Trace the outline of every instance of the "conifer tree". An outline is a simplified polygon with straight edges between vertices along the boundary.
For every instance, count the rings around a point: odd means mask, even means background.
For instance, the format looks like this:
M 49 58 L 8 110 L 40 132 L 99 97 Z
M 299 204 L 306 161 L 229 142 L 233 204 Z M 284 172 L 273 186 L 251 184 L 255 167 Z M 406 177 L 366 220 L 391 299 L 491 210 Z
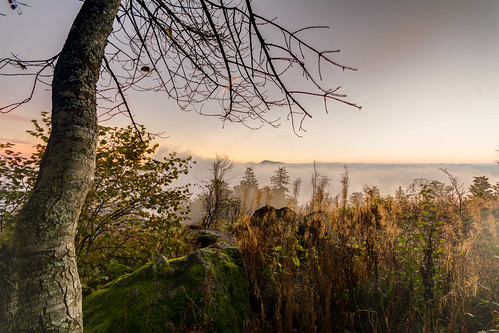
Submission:
M 259 189 L 258 188 L 259 184 L 253 169 L 251 166 L 248 166 L 245 171 L 243 178 L 240 183 L 240 186 L 247 189 L 251 191 L 255 191 Z
M 491 198 L 493 194 L 493 191 L 492 186 L 489 181 L 489 178 L 485 176 L 476 176 L 478 177 L 473 177 L 473 183 L 470 187 L 470 191 L 472 195 L 472 196 L 487 199 L 487 198 Z
M 240 184 L 235 186 L 234 189 L 235 196 L 238 198 L 241 204 L 241 208 L 243 213 L 250 214 L 259 204 L 259 200 L 258 198 L 262 195 L 259 195 L 259 184 L 253 169 L 251 166 L 248 166 L 245 171 L 243 178 L 240 182 Z
M 273 176 L 270 177 L 270 181 L 272 193 L 272 205 L 279 207 L 287 206 L 288 202 L 288 196 L 290 180 L 290 177 L 285 166 L 279 166 L 274 172 Z

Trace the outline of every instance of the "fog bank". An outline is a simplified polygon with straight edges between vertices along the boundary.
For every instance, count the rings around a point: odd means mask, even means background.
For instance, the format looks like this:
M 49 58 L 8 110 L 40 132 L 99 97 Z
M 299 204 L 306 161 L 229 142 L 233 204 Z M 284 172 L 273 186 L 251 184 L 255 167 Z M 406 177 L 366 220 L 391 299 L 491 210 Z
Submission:
M 435 180 L 449 184 L 448 176 L 440 169 L 444 169 L 460 179 L 467 189 L 472 183 L 475 176 L 487 176 L 491 184 L 499 183 L 499 165 L 493 164 L 373 164 L 353 163 L 349 164 L 335 163 L 315 163 L 320 175 L 329 177 L 331 181 L 328 190 L 333 196 L 340 192 L 340 180 L 346 166 L 350 181 L 349 193 L 361 191 L 365 185 L 378 187 L 382 195 L 393 195 L 400 186 L 404 189 L 411 184 L 414 179 L 423 178 L 429 180 Z M 299 164 L 291 164 L 275 162 L 265 163 L 235 163 L 230 173 L 230 182 L 232 186 L 239 184 L 243 176 L 246 167 L 251 166 L 256 174 L 260 187 L 270 185 L 270 178 L 278 166 L 285 166 L 292 182 L 297 178 L 302 178 L 302 184 L 299 201 L 303 203 L 309 200 L 311 193 L 311 179 L 313 171 L 313 163 Z M 179 181 L 183 184 L 188 183 L 192 184 L 191 189 L 192 193 L 200 193 L 197 184 L 208 178 L 210 174 L 208 168 L 210 160 L 195 158 L 196 162 L 189 174 Z

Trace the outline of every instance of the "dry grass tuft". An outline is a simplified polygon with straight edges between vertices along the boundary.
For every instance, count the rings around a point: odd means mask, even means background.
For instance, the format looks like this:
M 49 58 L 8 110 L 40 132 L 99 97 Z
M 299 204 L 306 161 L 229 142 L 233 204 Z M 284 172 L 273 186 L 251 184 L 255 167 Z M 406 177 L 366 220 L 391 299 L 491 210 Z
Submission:
M 307 215 L 302 212 L 299 217 L 267 215 L 263 221 L 256 223 L 247 216 L 241 217 L 237 225 L 237 235 L 248 269 L 252 288 L 252 304 L 255 315 L 251 330 L 257 332 L 434 332 L 477 331 L 499 328 L 499 199 L 468 197 L 458 209 L 450 195 L 441 195 L 426 185 L 419 192 L 400 194 L 395 197 L 370 196 L 355 205 L 330 205 L 326 211 L 317 211 Z

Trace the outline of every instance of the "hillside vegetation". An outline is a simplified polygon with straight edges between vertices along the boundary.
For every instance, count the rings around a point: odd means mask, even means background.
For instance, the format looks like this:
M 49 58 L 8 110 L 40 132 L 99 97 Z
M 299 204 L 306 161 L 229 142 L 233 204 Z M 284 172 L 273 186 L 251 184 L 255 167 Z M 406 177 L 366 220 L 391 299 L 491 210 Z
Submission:
M 311 176 L 312 196 L 304 205 L 297 200 L 302 180 L 290 180 L 285 167 L 277 165 L 269 186 L 260 187 L 252 169 L 248 168 L 237 186 L 231 186 L 228 181 L 232 163 L 226 158 L 218 157 L 210 167 L 212 177 L 201 184 L 204 191 L 193 199 L 187 187 L 173 187 L 172 182 L 188 170 L 190 160 L 172 156 L 160 162 L 151 158 L 157 147 L 147 135 L 141 141 L 131 128 L 121 129 L 102 127 L 95 183 L 82 210 L 77 232 L 78 268 L 86 295 L 99 289 L 108 282 L 126 273 L 132 272 L 160 254 L 170 259 L 187 254 L 197 247 L 186 224 L 197 223 L 206 228 L 218 228 L 235 234 L 247 267 L 253 316 L 246 324 L 249 331 L 302 332 L 472 332 L 499 329 L 499 186 L 490 184 L 488 177 L 476 176 L 471 188 L 465 188 L 459 180 L 446 171 L 449 183 L 420 179 L 390 195 L 382 195 L 376 187 L 365 187 L 362 192 L 349 193 L 348 169 L 342 174 L 340 193 L 334 196 L 328 192 L 329 179 L 315 171 Z M 32 188 L 44 143 L 47 139 L 47 129 L 35 122 L 35 130 L 30 132 L 42 141 L 33 155 L 27 158 L 16 152 L 11 144 L 1 144 L 0 224 L 1 284 L 12 286 L 12 272 L 8 257 L 17 215 Z M 266 208 L 269 213 L 252 217 L 254 210 L 267 204 L 286 208 L 278 211 Z M 203 214 L 198 220 L 188 221 L 189 206 L 198 207 Z

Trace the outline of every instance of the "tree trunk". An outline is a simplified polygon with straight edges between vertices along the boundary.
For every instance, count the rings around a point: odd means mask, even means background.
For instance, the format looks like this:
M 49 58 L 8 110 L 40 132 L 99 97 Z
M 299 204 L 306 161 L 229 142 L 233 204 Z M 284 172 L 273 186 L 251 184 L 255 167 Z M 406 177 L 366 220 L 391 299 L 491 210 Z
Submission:
M 119 8 L 120 0 L 86 0 L 78 13 L 61 52 L 55 70 L 52 85 L 52 130 L 33 193 L 21 212 L 16 228 L 16 268 L 18 284 L 18 306 L 11 331 L 16 332 L 82 332 L 81 288 L 76 265 L 74 239 L 79 214 L 94 173 L 96 148 L 98 133 L 96 110 L 96 85 L 99 75 L 107 38 L 111 31 L 113 22 Z
M 0 246 L 0 332 L 8 332 L 13 320 L 17 306 L 17 280 L 16 282 L 14 267 L 15 269 L 14 261 L 15 249 L 12 245 L 7 248 Z

